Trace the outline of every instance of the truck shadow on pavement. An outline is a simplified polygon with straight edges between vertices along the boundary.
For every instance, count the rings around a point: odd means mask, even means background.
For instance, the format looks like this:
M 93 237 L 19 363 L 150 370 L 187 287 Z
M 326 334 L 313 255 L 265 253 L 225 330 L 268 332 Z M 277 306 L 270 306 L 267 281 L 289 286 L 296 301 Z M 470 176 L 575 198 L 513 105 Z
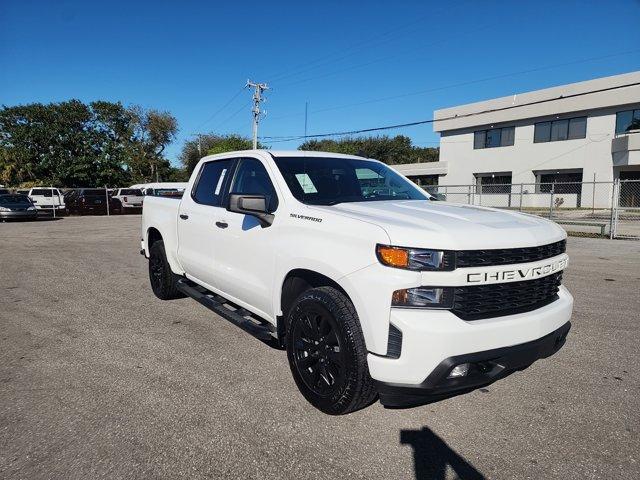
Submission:
M 404 445 L 410 445 L 413 449 L 415 476 L 416 480 L 444 480 L 447 475 L 447 467 L 450 467 L 460 480 L 478 480 L 487 478 L 472 465 L 448 446 L 442 439 L 427 427 L 417 430 L 400 430 L 400 443 Z

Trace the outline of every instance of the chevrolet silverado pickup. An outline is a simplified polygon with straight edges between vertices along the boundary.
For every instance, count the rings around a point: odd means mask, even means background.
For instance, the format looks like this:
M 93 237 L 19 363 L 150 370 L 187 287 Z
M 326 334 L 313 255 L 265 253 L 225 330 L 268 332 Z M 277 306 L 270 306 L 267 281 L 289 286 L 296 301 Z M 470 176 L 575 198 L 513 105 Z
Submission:
M 387 165 L 375 160 L 333 153 L 251 150 L 204 157 L 195 168 L 182 198 L 146 197 L 143 206 L 140 252 L 148 258 L 150 284 L 155 295 L 164 300 L 188 296 L 259 338 L 286 350 L 292 375 L 302 395 L 315 407 L 328 414 L 344 414 L 367 406 L 379 399 L 384 406 L 397 408 L 420 405 L 468 392 L 524 369 L 537 360 L 553 355 L 563 346 L 569 330 L 574 298 L 562 284 L 563 270 L 567 267 L 566 232 L 554 223 L 540 217 L 509 211 L 431 200 L 429 195 Z

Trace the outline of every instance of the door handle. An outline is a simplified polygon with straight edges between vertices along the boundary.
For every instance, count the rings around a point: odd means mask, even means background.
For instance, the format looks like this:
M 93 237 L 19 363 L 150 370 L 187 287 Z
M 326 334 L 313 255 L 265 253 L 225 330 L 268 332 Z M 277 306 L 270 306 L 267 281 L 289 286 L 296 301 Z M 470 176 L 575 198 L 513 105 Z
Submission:
M 220 228 L 224 228 L 223 229 L 228 227 L 228 223 L 227 223 L 223 221 L 219 221 L 215 222 L 215 225 Z
M 187 220 L 189 217 L 189 215 L 185 214 L 180 214 L 179 217 L 184 220 Z

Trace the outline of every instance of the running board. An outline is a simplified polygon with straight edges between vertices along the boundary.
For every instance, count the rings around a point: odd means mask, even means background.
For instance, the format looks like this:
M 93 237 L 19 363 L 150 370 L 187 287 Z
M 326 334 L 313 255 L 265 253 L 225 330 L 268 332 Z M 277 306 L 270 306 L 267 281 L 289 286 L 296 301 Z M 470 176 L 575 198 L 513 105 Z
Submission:
M 177 289 L 186 295 L 194 299 L 204 306 L 211 310 L 255 337 L 261 340 L 270 342 L 277 338 L 276 328 L 270 323 L 256 316 L 247 310 L 237 306 L 223 297 L 213 293 L 203 287 L 192 282 L 186 279 L 182 279 L 177 282 Z

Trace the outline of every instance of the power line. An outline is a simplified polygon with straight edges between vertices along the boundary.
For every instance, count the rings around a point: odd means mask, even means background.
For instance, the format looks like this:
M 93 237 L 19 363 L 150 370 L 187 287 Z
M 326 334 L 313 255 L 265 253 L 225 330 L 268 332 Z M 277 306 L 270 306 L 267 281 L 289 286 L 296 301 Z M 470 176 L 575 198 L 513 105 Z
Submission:
M 237 110 L 226 119 L 215 126 L 213 130 L 215 131 L 217 130 L 223 125 L 227 123 L 234 118 L 242 111 L 249 108 L 253 102 L 251 100 L 249 103 L 245 103 Z
M 312 138 L 322 138 L 336 136 L 350 135 L 395 129 L 432 123 L 437 121 L 441 121 L 472 117 L 478 115 L 503 111 L 560 100 L 568 99 L 596 93 L 600 93 L 613 90 L 640 85 L 640 82 L 633 83 L 572 94 L 566 95 L 519 104 L 485 110 L 435 119 L 430 119 L 392 125 L 357 130 L 298 136 L 293 135 L 287 136 L 268 136 L 260 137 L 261 139 L 277 141 L 288 141 Z
M 220 113 L 232 103 L 242 92 L 246 87 L 243 87 L 238 91 L 222 106 L 203 122 L 198 126 L 194 129 L 196 130 L 200 130 L 204 125 L 208 123 L 212 120 Z
M 334 106 L 310 111 L 309 114 L 313 114 L 336 110 L 369 104 L 376 103 L 430 93 L 447 89 L 470 85 L 513 76 L 537 72 L 562 67 L 606 59 L 640 52 L 640 49 L 633 50 L 601 56 L 593 57 L 567 62 L 560 63 L 513 72 L 447 85 L 390 96 L 374 98 L 358 102 Z M 276 120 L 302 115 L 299 113 L 280 116 L 272 119 Z
M 278 82 L 284 79 L 299 75 L 308 71 L 345 59 L 366 48 L 373 46 L 379 46 L 395 38 L 412 31 L 405 29 L 409 26 L 417 24 L 423 24 L 424 21 L 446 11 L 450 11 L 450 7 L 449 6 L 438 9 L 434 12 L 422 16 L 415 20 L 397 26 L 380 34 L 355 43 L 348 47 L 320 57 L 283 72 L 270 77 L 270 83 Z M 397 31 L 401 32 L 397 35 L 391 35 Z M 337 54 L 338 58 L 332 59 Z M 390 37 L 383 41 L 385 37 Z M 308 67 L 315 64 L 319 64 L 314 66 Z M 351 53 L 344 55 L 350 51 Z
M 379 57 L 366 62 L 348 66 L 340 69 L 286 83 L 282 85 L 277 85 L 281 88 L 298 85 L 299 84 L 339 74 L 344 72 L 361 68 L 374 64 L 382 62 L 389 59 L 397 59 L 408 52 L 412 52 L 412 50 L 405 50 L 405 51 Z M 432 47 L 449 41 L 449 38 L 442 38 L 436 41 L 422 45 L 421 48 Z M 488 28 L 492 25 L 488 24 L 470 30 L 466 30 L 463 34 L 468 35 L 475 34 L 480 31 Z M 421 60 L 432 59 L 431 55 L 410 59 L 406 61 L 415 62 Z M 349 54 L 342 58 L 346 58 L 355 54 Z

